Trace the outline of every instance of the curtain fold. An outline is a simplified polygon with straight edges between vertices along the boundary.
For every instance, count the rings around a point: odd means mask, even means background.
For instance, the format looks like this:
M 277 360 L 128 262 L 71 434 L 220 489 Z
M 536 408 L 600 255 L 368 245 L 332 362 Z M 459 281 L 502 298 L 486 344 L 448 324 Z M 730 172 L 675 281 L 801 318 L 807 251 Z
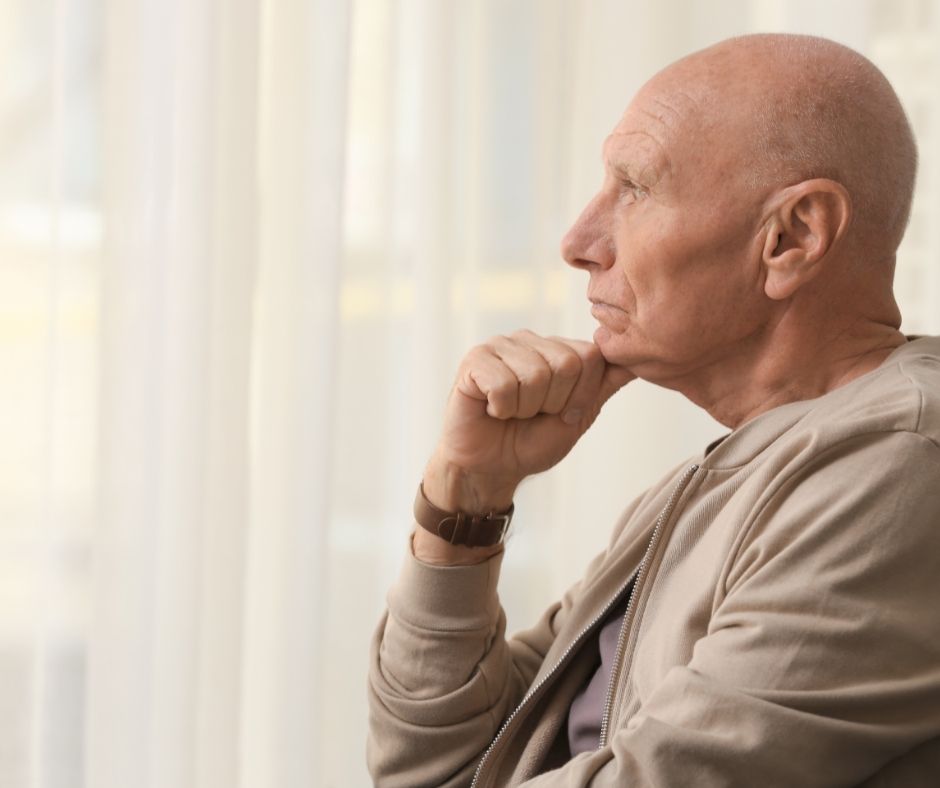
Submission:
M 206 421 L 203 427 L 207 448 L 203 508 L 205 528 L 201 542 L 202 568 L 197 596 L 202 612 L 197 640 L 194 786 L 239 786 L 238 752 L 242 741 L 242 691 L 246 554 L 249 520 L 251 369 L 252 365 L 253 299 L 257 281 L 259 228 L 255 225 L 260 205 L 257 155 L 260 31 L 261 14 L 257 0 L 229 0 L 218 5 L 213 58 L 217 79 L 212 102 L 214 113 L 210 151 L 212 200 L 207 228 L 211 250 L 210 293 L 207 316 L 210 339 Z
M 324 572 L 332 387 L 336 330 L 345 125 L 346 18 L 333 3 L 120 1 L 107 6 L 106 239 L 104 257 L 100 528 L 96 541 L 94 620 L 90 636 L 86 783 L 95 786 L 308 786 L 316 783 L 318 729 L 318 638 Z
M 191 571 L 161 579 L 156 556 L 170 548 L 168 536 L 160 531 L 170 504 L 161 493 L 167 482 L 168 470 L 161 462 L 167 430 L 174 429 L 165 401 L 169 381 L 166 372 L 168 323 L 194 316 L 181 314 L 178 299 L 199 298 L 199 293 L 174 293 L 169 270 L 173 150 L 165 141 L 173 138 L 174 98 L 174 54 L 179 39 L 172 6 L 137 2 L 109 5 L 106 21 L 105 54 L 106 65 L 105 102 L 105 140 L 109 154 L 105 188 L 106 237 L 102 262 L 102 335 L 99 517 L 94 549 L 93 619 L 89 631 L 88 704 L 86 718 L 86 783 L 106 788 L 127 784 L 132 778 L 151 774 L 155 764 L 152 741 L 161 734 L 155 730 L 157 660 L 156 624 L 159 595 L 192 581 Z M 187 467 L 200 460 L 198 450 L 179 460 Z M 194 334 L 188 342 L 204 343 L 204 335 Z M 188 651 L 188 641 L 176 646 Z
M 247 581 L 243 723 L 240 756 L 243 786 L 308 786 L 317 782 L 320 753 L 329 740 L 319 718 L 320 642 L 328 562 L 326 547 L 331 471 L 330 454 L 334 403 L 346 111 L 346 80 L 348 49 L 348 5 L 343 3 L 272 0 L 264 5 L 260 115 L 260 268 L 255 300 L 254 367 L 252 385 L 252 432 L 251 527 Z

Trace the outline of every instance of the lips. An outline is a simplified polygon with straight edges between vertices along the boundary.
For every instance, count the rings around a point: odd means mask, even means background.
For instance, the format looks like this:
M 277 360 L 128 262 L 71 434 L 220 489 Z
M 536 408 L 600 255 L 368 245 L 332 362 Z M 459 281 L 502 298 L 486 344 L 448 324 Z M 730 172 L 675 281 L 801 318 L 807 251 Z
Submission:
M 605 312 L 614 311 L 623 313 L 624 310 L 614 305 L 599 299 L 593 298 L 589 298 L 592 305 L 591 310 L 593 314 L 596 310 Z
M 597 319 L 603 322 L 606 319 L 612 318 L 616 312 L 623 312 L 610 305 L 600 302 L 593 302 L 590 312 Z
M 607 302 L 596 298 L 590 298 L 591 304 L 591 315 L 602 326 L 598 330 L 608 331 L 608 336 L 610 331 L 616 334 L 622 333 L 627 328 L 629 321 L 629 316 L 623 309 Z

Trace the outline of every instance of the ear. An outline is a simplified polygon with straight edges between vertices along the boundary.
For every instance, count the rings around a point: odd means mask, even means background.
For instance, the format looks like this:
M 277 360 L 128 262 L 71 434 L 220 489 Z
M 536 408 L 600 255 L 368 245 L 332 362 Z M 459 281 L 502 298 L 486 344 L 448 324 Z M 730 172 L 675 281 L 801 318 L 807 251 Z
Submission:
M 811 179 L 784 189 L 776 195 L 768 222 L 762 257 L 766 275 L 764 289 L 767 296 L 775 300 L 783 300 L 793 295 L 797 289 L 813 279 L 821 269 L 821 264 L 844 236 L 852 218 L 852 202 L 847 190 L 838 182 L 827 179 Z

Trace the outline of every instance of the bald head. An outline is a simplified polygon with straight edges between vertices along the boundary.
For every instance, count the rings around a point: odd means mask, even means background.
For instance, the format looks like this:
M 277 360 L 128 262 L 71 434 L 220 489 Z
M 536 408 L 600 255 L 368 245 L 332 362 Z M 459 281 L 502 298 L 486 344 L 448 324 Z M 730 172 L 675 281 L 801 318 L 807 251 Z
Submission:
M 893 257 L 909 219 L 917 162 L 917 151 L 911 128 L 896 93 L 878 68 L 861 54 L 827 39 L 799 35 L 760 34 L 731 39 L 680 60 L 652 79 L 650 85 L 692 97 L 698 105 L 702 127 L 695 131 L 719 145 L 733 139 L 736 161 L 748 186 L 764 194 L 803 180 L 826 177 L 843 185 L 852 199 L 853 221 L 847 233 L 847 245 L 872 255 Z

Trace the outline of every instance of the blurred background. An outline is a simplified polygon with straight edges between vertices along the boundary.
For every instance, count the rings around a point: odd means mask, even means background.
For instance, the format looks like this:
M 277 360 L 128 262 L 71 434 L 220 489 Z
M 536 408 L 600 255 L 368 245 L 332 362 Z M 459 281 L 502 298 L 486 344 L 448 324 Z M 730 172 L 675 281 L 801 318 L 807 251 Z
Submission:
M 717 40 L 750 31 L 798 31 L 830 36 L 868 54 L 893 81 L 912 119 L 923 155 L 913 219 L 900 255 L 897 289 L 908 333 L 940 333 L 940 2 L 932 0 L 357 0 L 0 0 L 0 784 L 6 788 L 286 788 L 370 785 L 364 765 L 367 645 L 406 546 L 413 494 L 434 440 L 456 364 L 467 348 L 493 334 L 521 328 L 587 338 L 592 333 L 583 277 L 561 263 L 558 240 L 601 181 L 600 145 L 637 87 L 667 62 Z M 578 575 L 627 501 L 723 429 L 677 395 L 636 382 L 609 403 L 598 423 L 560 467 L 522 487 L 501 587 L 511 629 L 525 626 Z

